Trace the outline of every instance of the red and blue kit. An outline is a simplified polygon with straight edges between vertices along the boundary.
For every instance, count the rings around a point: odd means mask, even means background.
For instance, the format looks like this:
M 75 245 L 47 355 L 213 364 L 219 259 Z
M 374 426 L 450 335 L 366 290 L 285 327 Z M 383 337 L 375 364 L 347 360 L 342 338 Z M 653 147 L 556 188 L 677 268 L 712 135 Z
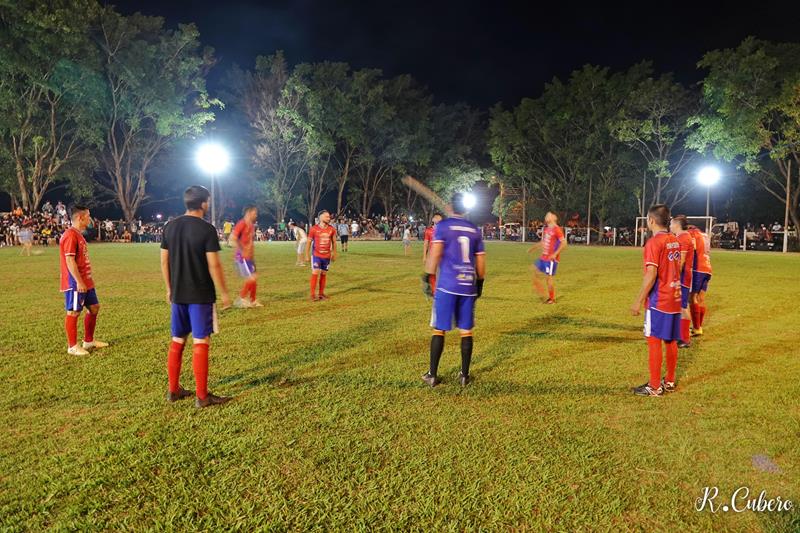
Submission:
M 646 244 L 644 250 L 644 267 L 655 266 L 657 270 L 657 276 L 654 284 L 646 298 L 646 308 L 644 328 L 645 336 L 658 338 L 668 342 L 681 339 L 680 330 L 681 295 L 680 258 L 680 244 L 674 235 L 666 231 L 662 231 L 655 234 Z
M 251 276 L 256 270 L 254 259 L 253 245 L 255 232 L 255 226 L 242 219 L 235 226 L 232 233 L 235 237 L 238 243 L 238 247 L 234 257 L 235 267 L 240 276 L 246 278 Z
M 691 291 L 692 283 L 694 259 L 695 250 L 694 245 L 694 239 L 688 231 L 677 236 L 680 247 L 681 255 L 685 254 L 685 260 L 681 272 L 681 302 L 682 308 L 687 309 L 689 304 L 689 295 Z
M 65 310 L 70 311 L 81 311 L 84 306 L 95 305 L 99 303 L 96 293 L 88 253 L 88 247 L 85 239 L 81 233 L 74 228 L 70 228 L 65 231 L 60 240 L 59 246 L 60 252 L 60 291 L 65 294 Z M 78 272 L 86 287 L 86 292 L 77 292 L 77 281 L 68 270 L 66 260 L 67 256 L 74 256 Z
M 535 263 L 536 268 L 543 273 L 550 276 L 555 276 L 559 260 L 560 252 L 557 256 L 555 253 L 564 239 L 564 235 L 562 229 L 557 225 L 551 226 L 545 226 L 542 232 L 542 253 L 539 259 Z
M 693 274 L 691 292 L 696 293 L 707 291 L 708 284 L 711 278 L 712 271 L 709 250 L 709 244 L 704 233 L 696 228 L 692 228 L 687 231 L 692 237 L 694 241 L 695 252 L 693 259 Z
M 426 228 L 424 234 L 424 239 L 422 240 L 429 242 L 429 243 L 433 241 L 434 235 L 434 228 L 435 227 L 431 226 Z
M 308 237 L 312 242 L 312 269 L 328 271 L 332 253 L 332 244 L 336 238 L 336 231 L 331 225 L 323 226 L 317 224 L 310 229 Z

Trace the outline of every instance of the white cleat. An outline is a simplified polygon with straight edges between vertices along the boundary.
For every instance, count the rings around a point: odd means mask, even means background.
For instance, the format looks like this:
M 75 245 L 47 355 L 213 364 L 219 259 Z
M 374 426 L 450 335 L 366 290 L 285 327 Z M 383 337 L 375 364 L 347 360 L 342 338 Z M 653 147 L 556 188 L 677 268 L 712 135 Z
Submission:
M 234 307 L 242 309 L 244 309 L 253 307 L 253 306 L 248 298 L 243 299 L 240 297 L 236 299 L 234 303 Z
M 251 307 L 255 308 L 259 308 L 264 307 L 264 304 L 263 304 L 257 300 L 253 300 L 250 305 Z
M 109 343 L 103 341 L 96 340 L 89 342 L 83 341 L 82 345 L 84 349 L 88 350 L 95 349 L 100 349 L 108 347 Z
M 89 352 L 80 346 L 76 344 L 76 345 L 69 348 L 68 349 L 68 353 L 69 355 L 80 356 L 84 356 L 89 355 Z

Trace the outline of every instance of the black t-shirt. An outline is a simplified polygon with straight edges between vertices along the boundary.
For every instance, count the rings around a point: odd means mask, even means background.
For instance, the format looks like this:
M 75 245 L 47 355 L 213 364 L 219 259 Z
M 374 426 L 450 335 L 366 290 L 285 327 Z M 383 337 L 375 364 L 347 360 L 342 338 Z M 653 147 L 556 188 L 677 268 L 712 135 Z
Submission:
M 161 248 L 169 251 L 170 286 L 172 302 L 179 304 L 198 304 L 213 303 L 217 300 L 214 285 L 209 272 L 206 252 L 219 252 L 220 248 L 216 230 L 213 226 L 199 217 L 184 215 L 173 220 L 165 226 Z

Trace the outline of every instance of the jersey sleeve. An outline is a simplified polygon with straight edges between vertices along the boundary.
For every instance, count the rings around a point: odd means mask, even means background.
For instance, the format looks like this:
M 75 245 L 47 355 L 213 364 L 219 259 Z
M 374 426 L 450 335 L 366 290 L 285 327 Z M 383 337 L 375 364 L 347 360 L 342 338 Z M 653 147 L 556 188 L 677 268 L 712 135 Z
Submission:
M 556 228 L 555 237 L 560 240 L 558 241 L 563 241 L 564 239 L 564 234 L 562 228 L 559 226 L 557 226 Z
M 207 233 L 207 237 L 205 243 L 205 252 L 208 253 L 219 252 L 220 250 L 219 240 L 216 231 L 213 226 L 209 226 L 209 229 Z
M 440 223 L 436 225 L 435 230 L 434 228 L 433 242 L 444 242 L 445 238 L 445 234 L 446 228 L 445 224 Z
M 77 254 L 78 243 L 73 231 L 66 231 L 62 237 L 61 242 L 64 252 L 63 252 L 65 256 L 76 256 Z
M 312 240 L 316 237 L 316 226 L 313 226 L 309 231 L 307 235 L 307 239 Z
M 478 234 L 476 238 L 475 247 L 475 252 L 474 250 L 475 255 L 480 255 L 485 254 L 484 242 L 480 234 Z
M 232 235 L 234 235 L 237 240 L 241 239 L 242 234 L 245 228 L 244 227 L 245 224 L 243 220 L 240 220 L 234 227 L 232 231 Z
M 658 239 L 652 238 L 645 244 L 644 255 L 644 263 L 646 268 L 649 265 L 659 266 L 660 247 L 656 241 Z

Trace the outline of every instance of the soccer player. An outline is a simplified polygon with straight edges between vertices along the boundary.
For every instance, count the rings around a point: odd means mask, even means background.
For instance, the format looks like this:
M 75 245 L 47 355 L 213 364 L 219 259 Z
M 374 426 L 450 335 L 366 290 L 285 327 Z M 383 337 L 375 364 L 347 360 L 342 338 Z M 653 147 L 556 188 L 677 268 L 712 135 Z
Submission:
M 208 357 L 211 334 L 218 332 L 215 304 L 216 298 L 215 286 L 221 290 L 223 308 L 228 308 L 231 304 L 219 258 L 220 245 L 216 229 L 203 219 L 208 210 L 210 194 L 206 188 L 194 185 L 184 191 L 185 214 L 172 220 L 165 227 L 161 244 L 161 269 L 166 288 L 167 301 L 171 303 L 171 341 L 168 354 L 167 365 L 169 387 L 167 395 L 168 401 L 172 402 L 193 396 L 191 392 L 181 387 L 179 381 L 183 352 L 189 333 L 193 338 L 193 368 L 196 386 L 195 407 L 203 408 L 228 402 L 232 398 L 217 396 L 208 391 Z
M 702 327 L 707 309 L 705 302 L 705 297 L 712 273 L 710 257 L 709 252 L 710 244 L 705 233 L 691 224 L 688 228 L 689 233 L 693 237 L 695 246 L 690 309 L 693 324 L 692 333 L 693 336 L 703 336 L 703 331 Z
M 245 280 L 241 292 L 234 305 L 240 308 L 264 307 L 256 298 L 257 273 L 254 261 L 254 246 L 255 224 L 258 213 L 256 206 L 249 205 L 244 208 L 243 217 L 236 225 L 230 235 L 230 243 L 236 250 L 234 259 L 235 267 L 240 276 Z
M 289 222 L 289 227 L 292 232 L 297 243 L 296 256 L 297 254 L 296 266 L 306 266 L 304 261 L 306 244 L 307 242 L 307 235 L 304 229 L 297 225 L 292 221 Z
M 338 225 L 338 233 L 341 243 L 343 252 L 348 252 L 350 230 L 350 226 L 342 218 Z
M 233 227 L 233 225 L 231 221 L 226 218 L 226 219 L 223 225 L 223 234 L 227 245 L 230 246 L 230 237 Z
M 313 226 L 309 232 L 305 252 L 306 261 L 312 262 L 312 275 L 310 279 L 311 297 L 312 302 L 329 299 L 325 292 L 327 273 L 331 261 L 335 261 L 337 257 L 336 242 L 336 230 L 330 225 L 331 215 L 326 209 L 319 213 L 319 224 Z M 319 281 L 319 297 L 316 296 L 317 281 Z
M 437 224 L 426 268 L 426 275 L 438 274 L 438 281 L 433 304 L 431 323 L 433 330 L 430 347 L 430 364 L 428 372 L 421 379 L 432 388 L 440 383 L 437 372 L 444 345 L 445 332 L 451 330 L 454 321 L 461 334 L 461 370 L 459 376 L 461 387 L 465 386 L 471 381 L 469 372 L 473 348 L 473 336 L 475 302 L 482 294 L 486 268 L 484 245 L 480 230 L 473 224 L 462 217 L 467 212 L 463 193 L 456 193 L 452 200 L 453 216 Z M 426 287 L 426 293 L 430 291 L 430 287 Z
M 647 339 L 649 355 L 649 381 L 633 389 L 634 394 L 644 396 L 659 396 L 675 390 L 675 379 L 678 351 L 677 340 L 681 339 L 680 330 L 681 304 L 680 256 L 680 244 L 676 236 L 668 231 L 670 220 L 669 208 L 663 204 L 655 204 L 648 210 L 647 225 L 653 235 L 647 242 L 644 249 L 644 276 L 640 290 L 630 309 L 634 316 L 639 315 L 641 308 L 645 304 L 644 334 Z M 666 348 L 666 377 L 661 379 L 662 357 L 662 341 Z
M 90 349 L 107 347 L 108 343 L 94 339 L 94 333 L 100 307 L 94 284 L 88 253 L 87 243 L 82 233 L 88 227 L 90 220 L 90 213 L 88 208 L 78 205 L 72 207 L 71 218 L 72 225 L 64 231 L 59 244 L 60 251 L 61 281 L 60 291 L 64 293 L 66 310 L 65 327 L 68 344 L 68 354 L 82 356 L 88 354 Z M 81 347 L 77 341 L 77 324 L 80 314 L 84 307 L 88 308 L 84 318 L 84 339 Z
M 560 253 L 566 248 L 567 243 L 562 230 L 557 224 L 558 216 L 552 212 L 548 212 L 545 217 L 545 226 L 542 231 L 542 238 L 540 242 L 533 245 L 528 251 L 529 254 L 540 247 L 542 251 L 541 256 L 534 264 L 534 271 L 533 282 L 535 290 L 539 293 L 542 298 L 547 298 L 545 304 L 555 304 L 555 287 L 554 280 L 560 257 Z M 542 278 L 546 278 L 547 290 L 546 295 L 542 282 Z
M 681 337 L 678 343 L 678 348 L 686 348 L 690 347 L 690 332 L 691 316 L 689 312 L 689 304 L 692 282 L 694 259 L 694 240 L 691 235 L 687 230 L 688 224 L 686 215 L 677 215 L 672 218 L 670 225 L 670 230 L 677 238 L 680 245 L 681 265 Z
M 442 215 L 436 212 L 432 217 L 430 226 L 425 229 L 423 240 L 423 268 L 426 268 L 427 261 L 429 256 L 433 241 L 435 228 L 442 219 Z M 425 272 L 423 282 L 430 286 L 430 294 L 427 295 L 432 297 L 436 290 L 436 275 L 434 274 L 429 275 Z

